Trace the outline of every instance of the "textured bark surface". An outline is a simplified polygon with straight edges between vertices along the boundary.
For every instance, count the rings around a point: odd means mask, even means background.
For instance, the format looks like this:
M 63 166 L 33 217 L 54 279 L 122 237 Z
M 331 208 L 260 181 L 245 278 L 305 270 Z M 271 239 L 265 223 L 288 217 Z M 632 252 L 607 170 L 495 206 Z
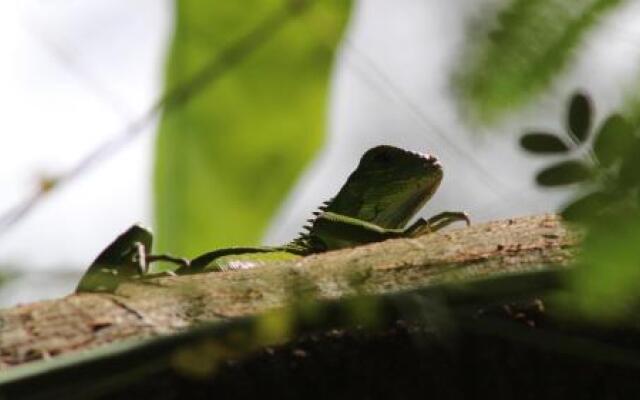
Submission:
M 307 257 L 293 262 L 271 264 L 250 270 L 200 274 L 188 276 L 161 278 L 146 282 L 134 282 L 121 285 L 115 295 L 101 294 L 71 295 L 61 299 L 41 302 L 0 311 L 0 367 L 7 367 L 80 349 L 85 349 L 131 337 L 151 336 L 173 332 L 203 321 L 212 321 L 257 314 L 285 304 L 295 290 L 298 295 L 301 290 L 319 299 L 335 299 L 357 294 L 383 294 L 418 288 L 437 283 L 566 266 L 573 259 L 580 235 L 568 229 L 553 214 L 493 222 L 428 235 L 415 239 L 402 239 Z

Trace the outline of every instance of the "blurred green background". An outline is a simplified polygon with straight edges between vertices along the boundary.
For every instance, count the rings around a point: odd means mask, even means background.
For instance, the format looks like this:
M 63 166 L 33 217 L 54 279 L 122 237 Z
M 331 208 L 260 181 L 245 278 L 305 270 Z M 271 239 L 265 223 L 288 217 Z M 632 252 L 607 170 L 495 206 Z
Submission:
M 210 58 L 232 42 L 267 23 L 278 26 L 251 39 L 256 44 L 238 65 L 222 67 L 231 69 L 178 110 L 165 112 L 158 135 L 156 149 L 154 207 L 158 249 L 192 257 L 215 247 L 259 242 L 271 217 L 296 179 L 323 142 L 330 70 L 348 16 L 350 1 L 338 0 L 292 4 L 286 2 L 257 0 L 238 3 L 212 3 L 205 5 L 199 0 L 177 1 L 175 33 L 167 65 L 167 87 L 178 86 L 205 67 Z

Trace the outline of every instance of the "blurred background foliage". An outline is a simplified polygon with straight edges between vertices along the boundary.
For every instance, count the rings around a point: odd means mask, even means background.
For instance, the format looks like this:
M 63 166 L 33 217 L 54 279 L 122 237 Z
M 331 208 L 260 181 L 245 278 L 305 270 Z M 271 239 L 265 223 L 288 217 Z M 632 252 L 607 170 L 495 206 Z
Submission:
M 157 140 L 155 171 L 155 221 L 158 238 L 157 249 L 191 257 L 215 247 L 258 243 L 275 211 L 323 141 L 329 77 L 335 51 L 348 17 L 350 2 L 342 0 L 310 1 L 255 0 L 242 2 L 207 2 L 185 0 L 176 2 L 176 25 L 167 67 L 167 87 L 178 86 L 203 68 L 211 57 L 235 39 L 265 24 L 282 24 L 277 30 L 263 33 L 250 40 L 264 42 L 243 61 L 228 71 L 213 84 L 180 109 L 164 113 Z
M 513 0 L 504 2 L 495 15 L 484 17 L 469 34 L 466 54 L 457 77 L 457 85 L 470 117 L 482 123 L 494 122 L 529 102 L 552 84 L 575 57 L 579 47 L 607 13 L 622 4 L 624 0 L 541 0 L 537 1 Z M 484 31 L 484 35 L 477 32 Z

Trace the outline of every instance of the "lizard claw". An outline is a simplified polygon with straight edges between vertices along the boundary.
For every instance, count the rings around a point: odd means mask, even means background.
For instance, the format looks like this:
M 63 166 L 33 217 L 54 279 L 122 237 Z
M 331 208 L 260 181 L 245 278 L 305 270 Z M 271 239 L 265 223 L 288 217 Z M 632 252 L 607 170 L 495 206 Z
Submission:
M 453 223 L 460 221 L 460 222 L 464 221 L 467 227 L 471 225 L 470 218 L 466 212 L 443 212 L 428 219 L 427 223 L 430 227 L 432 232 L 437 231 Z

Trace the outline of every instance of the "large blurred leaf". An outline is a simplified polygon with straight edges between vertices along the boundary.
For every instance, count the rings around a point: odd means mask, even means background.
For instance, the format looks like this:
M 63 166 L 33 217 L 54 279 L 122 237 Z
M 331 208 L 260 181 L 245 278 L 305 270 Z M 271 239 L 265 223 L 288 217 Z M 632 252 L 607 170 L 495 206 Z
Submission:
M 467 53 L 469 59 L 460 64 L 468 67 L 458 75 L 458 83 L 472 116 L 482 122 L 492 122 L 511 109 L 524 104 L 540 91 L 548 86 L 551 81 L 569 62 L 575 49 L 583 39 L 585 35 L 605 12 L 622 3 L 624 0 L 510 0 L 499 14 L 496 27 L 481 44 L 473 38 L 479 36 L 476 31 L 470 38 L 470 49 Z
M 317 2 L 304 14 L 292 18 L 276 35 L 183 106 L 164 113 L 157 139 L 155 173 L 155 217 L 158 250 L 190 256 L 217 246 L 251 244 L 258 241 L 275 209 L 279 205 L 298 175 L 322 142 L 327 98 L 328 79 L 335 49 L 347 18 L 350 2 L 339 0 Z M 222 48 L 253 29 L 277 10 L 282 9 L 285 2 L 273 0 L 229 1 L 214 1 L 176 0 L 177 19 L 173 42 L 167 65 L 167 87 L 174 87 L 192 76 Z
M 640 225 L 637 221 L 640 216 L 636 212 L 612 217 L 597 224 L 591 224 L 591 231 L 584 240 L 582 253 L 579 257 L 580 273 L 575 275 L 572 285 L 582 311 L 595 317 L 609 319 L 624 317 L 637 308 L 640 298 L 638 288 L 640 280 L 640 254 L 637 245 L 640 241 Z
M 635 138 L 624 154 L 624 158 L 621 165 L 619 175 L 620 184 L 628 188 L 636 188 L 640 187 L 640 139 Z
M 575 222 L 587 222 L 591 220 L 602 213 L 604 209 L 608 207 L 612 202 L 612 196 L 608 193 L 600 191 L 595 191 L 573 201 L 563 209 L 561 215 L 566 221 Z

